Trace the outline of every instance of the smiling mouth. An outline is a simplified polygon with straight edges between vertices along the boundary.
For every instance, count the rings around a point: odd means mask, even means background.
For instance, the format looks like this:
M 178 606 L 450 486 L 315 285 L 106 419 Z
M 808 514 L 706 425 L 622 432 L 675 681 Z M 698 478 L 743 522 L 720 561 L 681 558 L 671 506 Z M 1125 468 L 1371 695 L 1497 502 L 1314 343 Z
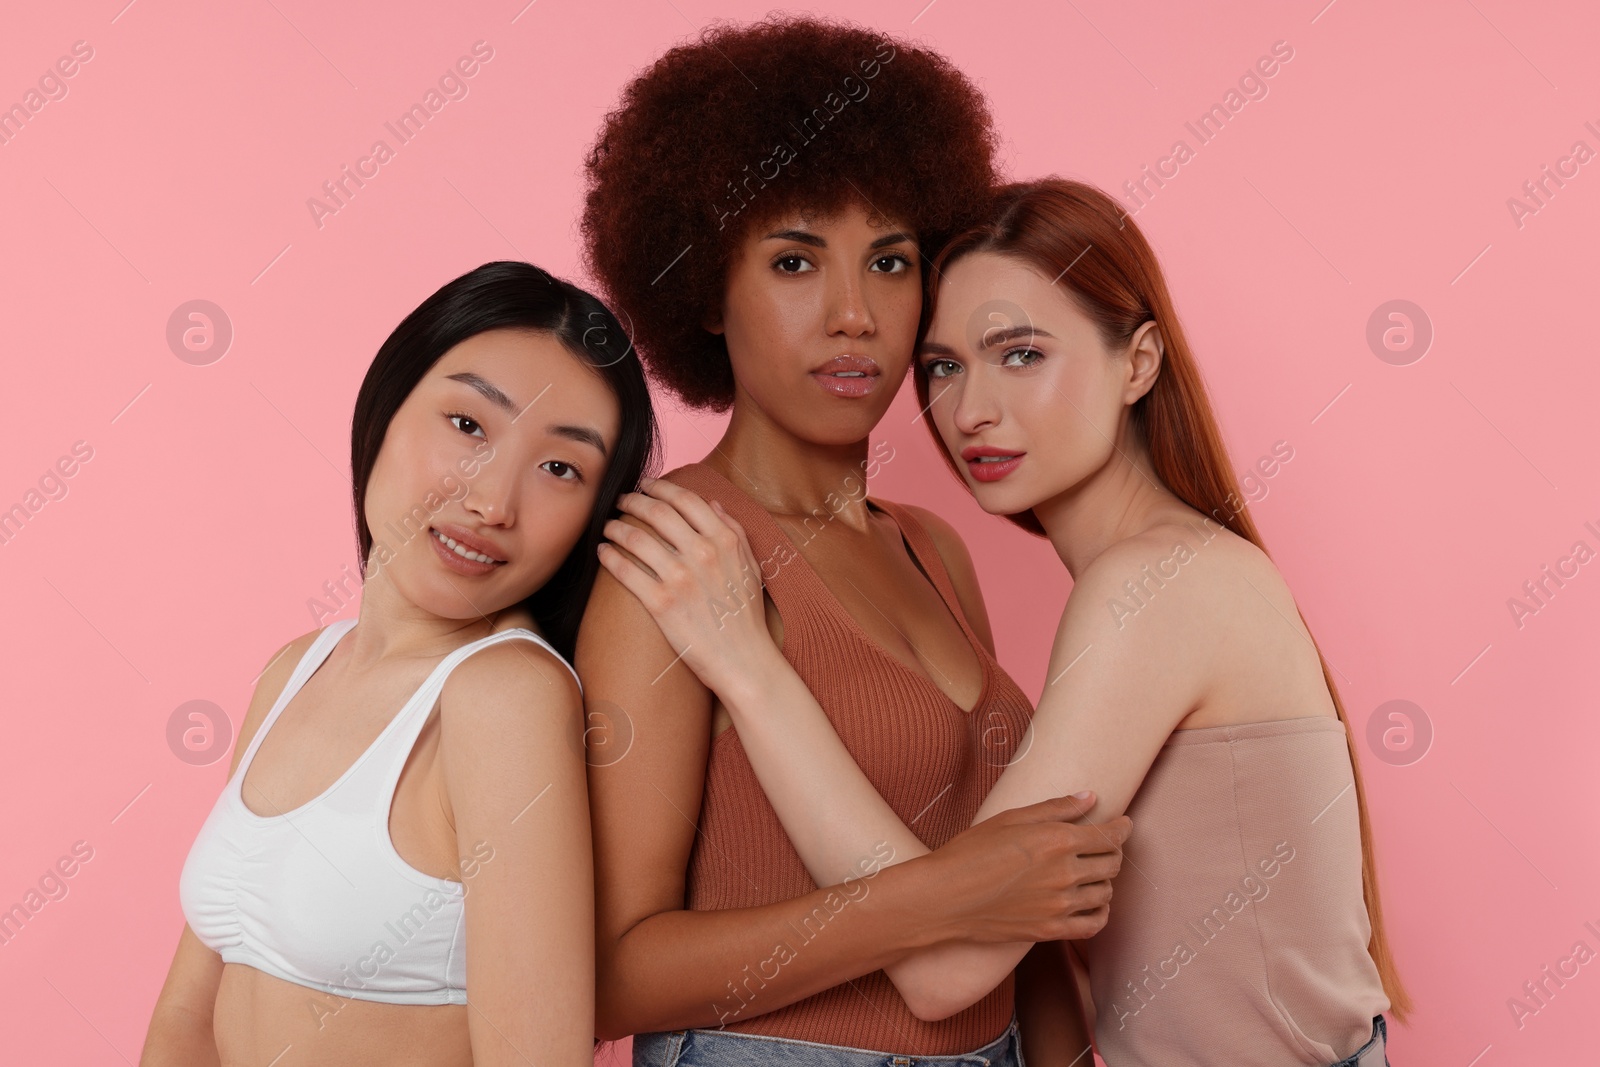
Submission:
M 496 559 L 470 549 L 437 530 L 430 527 L 430 532 L 434 538 L 457 555 L 470 561 L 487 564 L 502 564 L 506 561 Z

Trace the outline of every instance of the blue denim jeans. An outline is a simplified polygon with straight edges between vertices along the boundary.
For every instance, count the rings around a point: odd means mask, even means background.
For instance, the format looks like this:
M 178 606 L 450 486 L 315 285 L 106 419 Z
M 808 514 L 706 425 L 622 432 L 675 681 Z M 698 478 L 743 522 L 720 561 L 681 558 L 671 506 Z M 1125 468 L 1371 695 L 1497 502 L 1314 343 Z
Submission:
M 1025 1067 L 1021 1052 L 1017 1021 L 1014 1014 L 1009 1027 L 995 1040 L 973 1052 L 949 1055 L 916 1056 L 715 1029 L 700 1029 L 640 1034 L 633 1037 L 632 1067 L 744 1067 L 748 1064 L 771 1064 L 786 1067 Z
M 1386 1020 L 1380 1014 L 1373 1019 L 1373 1033 L 1371 1039 L 1351 1056 L 1337 1062 L 1330 1067 L 1389 1067 L 1386 1052 Z

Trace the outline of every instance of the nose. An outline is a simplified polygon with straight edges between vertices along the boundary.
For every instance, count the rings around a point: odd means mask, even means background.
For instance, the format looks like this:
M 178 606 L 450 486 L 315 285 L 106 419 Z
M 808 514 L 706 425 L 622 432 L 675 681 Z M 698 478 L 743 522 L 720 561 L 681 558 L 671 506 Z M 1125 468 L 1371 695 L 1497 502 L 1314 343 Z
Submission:
M 871 334 L 875 329 L 875 324 L 862 281 L 857 272 L 847 270 L 835 273 L 827 290 L 826 329 L 830 335 L 839 334 L 853 338 Z
M 513 503 L 516 473 L 504 460 L 497 456 L 480 464 L 477 474 L 469 480 L 469 488 L 463 502 L 466 509 L 480 517 L 486 524 L 508 526 L 515 518 Z
M 974 435 L 997 424 L 1000 420 L 1000 409 L 995 390 L 989 379 L 996 368 L 984 353 L 970 359 L 956 377 L 961 384 L 952 387 L 954 400 L 952 419 L 956 428 L 964 434 Z

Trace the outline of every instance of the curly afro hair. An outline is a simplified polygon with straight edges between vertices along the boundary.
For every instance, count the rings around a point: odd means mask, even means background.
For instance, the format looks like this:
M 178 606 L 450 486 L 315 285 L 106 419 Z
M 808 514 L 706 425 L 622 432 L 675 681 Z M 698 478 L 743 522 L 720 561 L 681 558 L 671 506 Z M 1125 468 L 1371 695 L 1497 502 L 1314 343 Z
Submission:
M 691 408 L 725 411 L 734 400 L 733 376 L 724 340 L 702 326 L 708 314 L 719 309 L 732 256 L 750 227 L 798 210 L 827 214 L 853 203 L 912 228 L 925 261 L 955 232 L 967 226 L 998 180 L 995 167 L 998 139 L 984 98 L 971 81 L 940 55 L 853 25 L 811 17 L 777 16 L 746 26 L 712 25 L 697 40 L 671 49 L 625 88 L 619 106 L 607 115 L 586 161 L 587 193 L 580 225 L 587 269 L 626 323 L 650 374 Z

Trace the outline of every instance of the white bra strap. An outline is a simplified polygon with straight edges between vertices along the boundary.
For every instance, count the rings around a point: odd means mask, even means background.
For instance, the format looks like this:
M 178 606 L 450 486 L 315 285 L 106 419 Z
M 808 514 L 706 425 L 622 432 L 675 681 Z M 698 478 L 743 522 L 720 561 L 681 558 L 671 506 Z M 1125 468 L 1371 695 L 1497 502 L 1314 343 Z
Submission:
M 301 689 L 309 678 L 326 660 L 337 643 L 356 623 L 356 619 L 332 622 L 321 631 L 304 653 L 266 716 L 256 730 L 240 762 L 238 773 L 242 773 L 248 766 L 269 730 L 293 696 Z
M 451 654 L 450 661 L 435 681 L 441 690 L 445 678 L 463 660 L 478 650 L 508 639 L 521 638 L 533 641 L 548 651 L 569 670 L 582 692 L 582 683 L 572 665 L 545 639 L 531 630 L 521 627 L 514 627 L 494 633 L 462 647 Z

